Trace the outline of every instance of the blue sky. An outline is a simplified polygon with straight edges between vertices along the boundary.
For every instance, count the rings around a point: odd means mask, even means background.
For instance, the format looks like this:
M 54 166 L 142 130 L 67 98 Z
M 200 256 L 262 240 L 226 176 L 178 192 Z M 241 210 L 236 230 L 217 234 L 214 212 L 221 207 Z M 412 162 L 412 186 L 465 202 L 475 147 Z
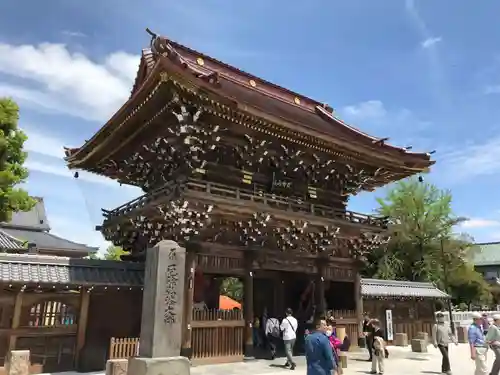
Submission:
M 27 1 L 0 1 L 0 96 L 11 95 L 21 106 L 21 126 L 30 136 L 28 143 L 30 176 L 27 187 L 31 193 L 45 197 L 50 222 L 54 232 L 73 240 L 99 246 L 106 245 L 93 226 L 101 222 L 100 209 L 114 207 L 136 196 L 138 191 L 86 173 L 75 180 L 62 161 L 62 146 L 79 146 L 94 133 L 127 98 L 139 63 L 139 52 L 148 45 L 147 27 L 170 38 L 271 81 L 332 105 L 343 120 L 375 136 L 390 137 L 392 143 L 422 151 L 436 150 L 437 165 L 426 179 L 453 191 L 455 212 L 471 219 L 463 229 L 480 241 L 500 240 L 500 204 L 497 191 L 500 173 L 500 50 L 498 46 L 500 3 L 492 0 L 477 2 L 388 0 L 373 2 L 358 0 L 296 2 L 298 6 L 284 0 L 243 2 L 215 0 L 193 1 L 63 0 Z M 383 195 L 384 190 L 353 198 L 348 209 L 370 213 L 376 206 L 374 197 Z

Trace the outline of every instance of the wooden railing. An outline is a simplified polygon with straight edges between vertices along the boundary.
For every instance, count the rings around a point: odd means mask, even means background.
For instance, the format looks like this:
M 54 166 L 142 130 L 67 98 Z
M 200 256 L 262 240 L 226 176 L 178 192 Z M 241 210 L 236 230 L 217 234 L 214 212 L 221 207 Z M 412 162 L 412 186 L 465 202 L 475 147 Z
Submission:
M 109 359 L 126 359 L 137 356 L 139 351 L 139 338 L 111 338 L 110 342 L 109 353 Z
M 192 336 L 193 362 L 202 364 L 234 362 L 241 361 L 243 357 L 244 329 L 245 324 L 240 310 L 227 311 L 219 310 L 204 310 L 200 311 L 193 311 L 192 332 Z
M 197 264 L 201 269 L 208 270 L 215 270 L 219 271 L 224 270 L 228 271 L 240 269 L 244 268 L 243 259 L 232 258 L 228 257 L 222 257 L 214 255 L 199 254 L 197 258 Z
M 332 310 L 331 312 L 333 317 L 337 320 L 348 319 L 357 319 L 357 314 L 355 310 Z
M 258 192 L 248 189 L 237 188 L 222 184 L 193 179 L 189 179 L 186 183 L 182 183 L 181 189 L 186 188 L 193 191 L 198 191 L 221 197 L 256 202 L 274 208 L 296 212 L 306 213 L 317 216 L 333 219 L 345 220 L 352 223 L 379 227 L 381 229 L 387 228 L 387 224 L 385 220 L 367 215 L 345 210 L 336 209 L 331 207 L 312 203 L 309 201 L 300 201 L 296 199 L 263 192 Z M 129 202 L 110 211 L 104 210 L 105 217 L 117 216 L 121 216 L 144 207 L 149 203 L 165 196 L 165 193 L 173 189 L 173 182 L 169 182 L 166 186 L 151 193 L 145 194 Z

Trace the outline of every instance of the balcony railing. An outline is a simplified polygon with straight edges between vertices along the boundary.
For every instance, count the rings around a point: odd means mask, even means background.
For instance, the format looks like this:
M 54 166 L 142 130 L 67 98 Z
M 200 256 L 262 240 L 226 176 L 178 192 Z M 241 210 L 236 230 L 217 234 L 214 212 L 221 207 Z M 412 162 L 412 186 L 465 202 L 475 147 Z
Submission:
M 107 218 L 114 216 L 121 216 L 140 209 L 154 202 L 164 201 L 171 195 L 173 190 L 184 191 L 195 191 L 218 197 L 234 200 L 247 201 L 261 204 L 268 207 L 282 210 L 302 213 L 330 219 L 347 221 L 356 224 L 374 226 L 384 229 L 388 228 L 386 220 L 368 215 L 346 210 L 341 210 L 327 206 L 313 203 L 309 201 L 262 192 L 258 192 L 248 189 L 244 189 L 207 181 L 193 179 L 189 179 L 181 183 L 170 183 L 164 187 L 153 192 L 146 194 L 110 211 L 103 210 L 104 214 Z

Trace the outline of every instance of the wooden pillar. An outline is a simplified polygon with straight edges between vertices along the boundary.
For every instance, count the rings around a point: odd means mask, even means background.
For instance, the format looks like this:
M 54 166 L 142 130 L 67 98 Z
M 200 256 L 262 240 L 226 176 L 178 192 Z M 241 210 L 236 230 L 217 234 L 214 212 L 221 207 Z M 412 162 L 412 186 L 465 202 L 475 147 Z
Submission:
M 253 341 L 253 322 L 254 318 L 253 314 L 254 306 L 253 300 L 254 295 L 253 286 L 253 257 L 252 250 L 247 249 L 245 264 L 244 286 L 243 307 L 243 311 L 245 323 L 245 330 L 244 335 L 245 339 L 244 348 L 244 354 L 246 359 L 254 358 Z
M 315 314 L 325 316 L 327 309 L 325 295 L 325 268 L 326 270 L 325 264 L 326 260 L 322 258 L 318 258 L 317 269 L 317 273 L 315 277 L 315 296 L 314 296 L 316 308 Z
M 18 329 L 20 324 L 22 308 L 24 292 L 24 286 L 16 295 L 14 306 L 13 316 L 12 320 L 11 327 L 14 330 Z M 16 346 L 17 336 L 15 333 L 12 333 L 9 338 L 9 351 L 15 350 Z
M 77 325 L 76 348 L 75 359 L 76 367 L 79 368 L 80 364 L 80 355 L 82 350 L 85 345 L 88 316 L 90 297 L 90 293 L 86 288 L 82 288 L 80 295 L 80 306 Z
M 358 271 L 356 274 L 356 278 L 354 284 L 354 295 L 356 311 L 356 316 L 358 323 L 358 338 L 363 332 L 363 317 L 364 313 L 363 308 L 363 297 L 361 291 L 361 277 Z
M 193 355 L 192 342 L 192 323 L 195 285 L 194 284 L 197 260 L 197 253 L 188 247 L 188 251 L 186 255 L 185 287 L 184 309 L 183 314 L 183 333 L 181 351 L 181 356 L 191 359 Z

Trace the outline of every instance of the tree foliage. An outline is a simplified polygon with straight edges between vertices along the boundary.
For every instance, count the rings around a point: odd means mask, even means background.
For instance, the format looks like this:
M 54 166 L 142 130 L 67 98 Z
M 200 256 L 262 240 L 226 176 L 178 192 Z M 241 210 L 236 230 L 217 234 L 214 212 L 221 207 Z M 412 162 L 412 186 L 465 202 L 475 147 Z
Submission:
M 451 205 L 452 197 L 450 191 L 442 190 L 429 183 L 421 182 L 416 178 L 412 178 L 399 182 L 388 192 L 386 197 L 378 199 L 379 206 L 376 212 L 381 216 L 387 218 L 390 225 L 391 239 L 385 247 L 373 251 L 368 257 L 368 261 L 363 273 L 368 277 L 375 277 L 385 279 L 393 279 L 434 282 L 441 287 L 445 287 L 445 273 L 449 278 L 450 291 L 459 293 L 469 291 L 475 287 L 477 298 L 488 298 L 489 291 L 486 284 L 480 275 L 468 266 L 467 260 L 474 249 L 471 238 L 464 234 L 455 233 L 456 226 L 467 219 L 454 215 Z M 453 289 L 451 275 L 462 275 L 453 279 Z
M 122 247 L 111 245 L 106 249 L 106 251 L 104 254 L 104 259 L 109 260 L 114 260 L 119 261 L 121 260 L 120 256 L 124 255 L 129 253 L 125 251 L 121 248 Z
M 243 301 L 243 284 L 239 278 L 229 277 L 224 279 L 221 285 L 221 289 L 220 293 L 233 299 L 239 302 Z
M 10 221 L 13 212 L 24 211 L 28 211 L 37 203 L 34 199 L 30 197 L 26 191 L 17 186 L 24 182 L 28 176 L 28 170 L 23 166 L 28 154 L 22 150 L 27 137 L 18 127 L 19 113 L 19 108 L 15 102 L 8 98 L 0 98 L 0 221 Z

